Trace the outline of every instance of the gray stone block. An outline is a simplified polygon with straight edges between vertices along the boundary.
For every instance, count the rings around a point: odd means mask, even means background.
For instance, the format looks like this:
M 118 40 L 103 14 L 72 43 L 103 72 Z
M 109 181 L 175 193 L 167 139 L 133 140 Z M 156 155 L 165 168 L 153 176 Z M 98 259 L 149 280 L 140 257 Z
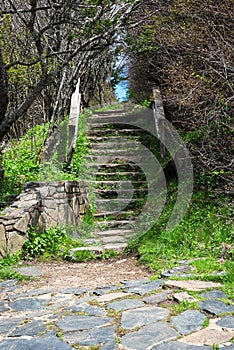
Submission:
M 188 310 L 183 312 L 179 315 L 172 318 L 171 322 L 174 327 L 181 333 L 185 335 L 190 333 L 201 329 L 206 318 L 202 313 L 196 310 Z
M 164 308 L 151 306 L 152 307 L 144 307 L 142 308 L 125 311 L 122 313 L 121 327 L 127 329 L 133 329 L 136 327 L 140 327 L 145 325 L 152 324 L 160 320 L 163 320 L 167 318 L 169 314 L 169 310 L 168 310 Z

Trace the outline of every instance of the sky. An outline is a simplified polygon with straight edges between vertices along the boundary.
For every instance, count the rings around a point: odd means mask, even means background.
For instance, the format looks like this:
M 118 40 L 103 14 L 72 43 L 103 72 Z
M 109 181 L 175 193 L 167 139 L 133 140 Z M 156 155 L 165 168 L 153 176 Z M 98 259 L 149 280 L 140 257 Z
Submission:
M 116 97 L 119 101 L 123 101 L 127 99 L 128 85 L 128 81 L 126 80 L 124 81 L 123 81 L 116 85 L 115 89 L 115 93 Z

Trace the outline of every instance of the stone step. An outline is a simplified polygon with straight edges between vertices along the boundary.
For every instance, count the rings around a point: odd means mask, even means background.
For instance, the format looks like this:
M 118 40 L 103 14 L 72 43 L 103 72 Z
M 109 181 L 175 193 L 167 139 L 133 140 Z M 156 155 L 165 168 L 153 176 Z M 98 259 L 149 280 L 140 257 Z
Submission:
M 118 138 L 119 142 L 112 141 L 98 142 L 89 142 L 89 146 L 92 148 L 97 149 L 103 149 L 107 148 L 109 150 L 117 150 L 121 149 L 124 150 L 128 150 L 135 147 L 137 149 L 142 144 L 138 142 L 133 140 L 133 141 L 126 140 L 125 142 Z
M 91 129 L 88 131 L 88 135 L 90 136 L 94 136 L 99 137 L 103 135 L 103 136 L 112 135 L 112 136 L 117 135 L 121 135 L 122 137 L 122 134 L 131 135 L 139 135 L 146 131 L 145 130 L 137 128 L 125 129 L 127 128 L 121 129 L 118 125 L 118 128 L 100 129 Z
M 120 228 L 122 227 L 127 228 L 125 227 L 129 228 L 134 225 L 134 221 L 130 220 L 111 220 L 109 221 L 96 221 L 95 223 L 97 228 L 99 228 L 98 224 L 99 225 L 106 228 Z
M 132 177 L 137 176 L 141 176 L 145 174 L 142 172 L 134 172 L 136 171 L 130 172 L 119 171 L 113 172 L 103 172 L 99 171 L 97 172 L 92 172 L 88 173 L 89 175 L 98 176 L 108 176 L 106 177 L 113 176 L 130 176 Z
M 91 183 L 89 182 L 96 184 L 118 184 L 116 185 L 120 184 L 124 184 L 128 185 L 129 184 L 129 180 L 122 180 L 124 181 L 120 180 L 90 180 L 89 178 L 88 182 Z M 135 180 L 137 181 L 131 181 L 131 184 L 148 184 L 148 181 L 139 181 Z
M 139 168 L 137 164 L 121 163 L 109 163 L 105 164 L 96 162 L 94 163 L 87 163 L 87 168 L 113 168 L 111 169 L 118 168 L 122 167 L 120 168 L 127 167 L 125 168 L 129 169 L 129 167 L 134 168 Z
M 105 194 L 111 194 L 109 195 L 115 194 L 117 193 L 116 189 L 93 189 L 93 193 Z M 139 194 L 143 195 L 147 194 L 148 190 L 147 188 L 136 188 L 138 189 L 134 189 L 134 194 Z M 132 189 L 121 189 L 121 193 L 126 193 L 126 195 L 133 192 Z
M 117 243 L 113 244 L 114 243 L 110 244 L 105 244 L 104 247 L 105 250 L 112 250 L 117 252 L 121 252 L 128 247 L 128 244 L 126 243 Z
M 96 231 L 95 234 L 100 237 L 104 237 L 117 236 L 121 236 L 125 237 L 133 234 L 136 232 L 132 229 L 114 229 L 110 230 Z
M 110 142 L 114 142 L 122 139 L 126 139 L 133 140 L 133 141 L 138 139 L 139 138 L 138 135 L 109 135 L 105 136 L 88 136 L 87 139 L 88 139 L 90 143 L 104 142 L 108 141 Z
M 110 205 L 127 204 L 134 203 L 138 202 L 142 200 L 140 197 L 140 199 L 136 198 L 112 198 L 108 199 L 96 199 L 96 204 L 99 205 L 106 205 L 110 204 Z
M 121 220 L 122 217 L 127 215 L 132 217 L 136 216 L 136 212 L 131 210 L 126 211 L 122 210 L 120 211 L 122 212 L 116 211 L 106 211 L 95 213 L 92 215 L 96 218 L 107 218 L 109 216 L 113 216 L 117 218 L 115 219 Z

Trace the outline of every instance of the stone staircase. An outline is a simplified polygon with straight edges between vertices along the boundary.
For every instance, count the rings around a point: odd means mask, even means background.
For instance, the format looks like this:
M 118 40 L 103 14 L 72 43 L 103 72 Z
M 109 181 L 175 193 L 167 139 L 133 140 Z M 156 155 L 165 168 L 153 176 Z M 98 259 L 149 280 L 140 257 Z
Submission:
M 126 248 L 130 239 L 136 236 L 137 232 L 135 224 L 135 219 L 139 214 L 142 207 L 146 201 L 148 192 L 148 183 L 144 174 L 139 165 L 142 161 L 142 157 L 138 149 L 143 129 L 131 125 L 132 115 L 124 109 L 111 111 L 94 113 L 89 119 L 88 126 L 88 138 L 90 145 L 90 152 L 86 158 L 86 163 L 87 175 L 94 198 L 94 204 L 97 210 L 94 214 L 95 228 L 91 238 L 84 241 L 88 243 L 110 250 L 121 251 Z

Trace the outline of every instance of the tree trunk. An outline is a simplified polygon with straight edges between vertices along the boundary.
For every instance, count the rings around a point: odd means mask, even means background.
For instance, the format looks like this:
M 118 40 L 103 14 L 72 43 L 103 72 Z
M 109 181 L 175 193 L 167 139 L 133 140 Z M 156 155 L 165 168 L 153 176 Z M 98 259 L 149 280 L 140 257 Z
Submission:
M 0 46 L 0 123 L 5 119 L 8 103 L 8 89 L 7 76 L 5 68 L 5 66 L 2 55 L 2 49 Z

